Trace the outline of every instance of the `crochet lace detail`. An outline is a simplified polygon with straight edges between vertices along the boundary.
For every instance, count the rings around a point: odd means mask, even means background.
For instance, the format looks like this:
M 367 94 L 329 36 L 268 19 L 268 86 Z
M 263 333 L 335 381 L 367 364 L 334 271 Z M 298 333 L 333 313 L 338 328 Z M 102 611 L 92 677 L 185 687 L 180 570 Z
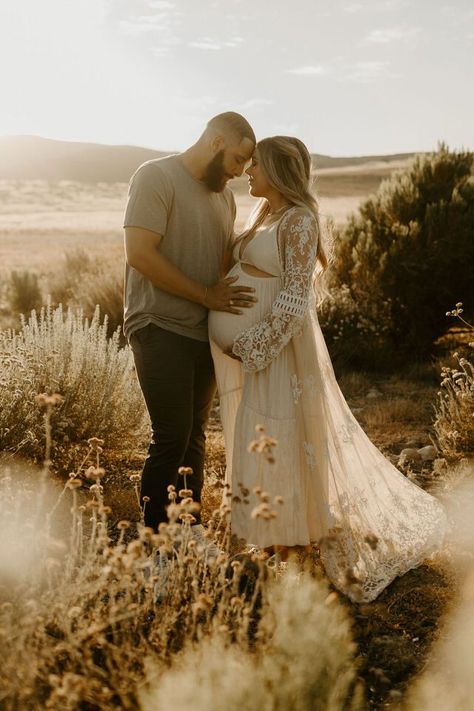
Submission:
M 284 266 L 282 277 L 282 288 L 277 296 L 267 317 L 236 336 L 233 346 L 233 353 L 240 357 L 245 371 L 258 371 L 267 367 L 298 332 L 307 313 L 317 255 L 318 233 L 317 220 L 307 209 L 296 207 L 289 209 L 281 221 L 279 235 L 283 244 Z

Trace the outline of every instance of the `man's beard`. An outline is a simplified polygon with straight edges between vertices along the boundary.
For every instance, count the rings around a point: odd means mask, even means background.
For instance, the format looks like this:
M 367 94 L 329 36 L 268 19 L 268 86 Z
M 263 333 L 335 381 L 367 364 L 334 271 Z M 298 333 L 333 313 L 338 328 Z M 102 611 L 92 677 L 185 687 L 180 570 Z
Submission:
M 221 149 L 209 163 L 206 168 L 202 179 L 211 192 L 220 192 L 225 188 L 227 175 L 224 168 L 224 149 Z

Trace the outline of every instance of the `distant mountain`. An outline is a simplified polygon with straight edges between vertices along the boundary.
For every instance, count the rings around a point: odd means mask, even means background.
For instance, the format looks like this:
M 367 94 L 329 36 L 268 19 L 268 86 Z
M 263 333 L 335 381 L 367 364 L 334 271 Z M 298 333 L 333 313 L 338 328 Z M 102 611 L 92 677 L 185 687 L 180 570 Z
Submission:
M 132 146 L 118 146 L 60 141 L 34 136 L 13 136 L 9 137 L 0 137 L 0 179 L 41 179 L 54 181 L 61 180 L 68 180 L 86 182 L 127 182 L 134 171 L 144 161 L 165 156 L 167 153 L 145 148 Z
M 163 157 L 171 153 L 133 146 L 118 146 L 53 140 L 35 136 L 0 136 L 0 179 L 20 180 L 39 179 L 55 181 L 64 180 L 87 182 L 127 182 L 132 174 L 141 163 L 151 159 Z M 382 156 L 336 157 L 314 154 L 314 164 L 320 169 L 340 167 L 378 161 L 390 162 L 411 157 L 411 153 Z

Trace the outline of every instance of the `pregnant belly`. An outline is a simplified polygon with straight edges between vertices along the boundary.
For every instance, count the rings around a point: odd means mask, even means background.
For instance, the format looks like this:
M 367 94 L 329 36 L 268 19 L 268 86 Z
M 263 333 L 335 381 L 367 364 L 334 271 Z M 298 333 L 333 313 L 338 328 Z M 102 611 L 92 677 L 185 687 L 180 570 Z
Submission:
M 224 351 L 230 349 L 236 336 L 259 322 L 267 316 L 271 309 L 272 304 L 280 288 L 280 277 L 257 277 L 243 272 L 238 262 L 229 272 L 227 276 L 238 276 L 238 280 L 233 283 L 233 286 L 241 285 L 255 288 L 254 296 L 259 301 L 250 307 L 241 309 L 243 314 L 235 314 L 219 311 L 210 311 L 208 323 L 210 339 Z

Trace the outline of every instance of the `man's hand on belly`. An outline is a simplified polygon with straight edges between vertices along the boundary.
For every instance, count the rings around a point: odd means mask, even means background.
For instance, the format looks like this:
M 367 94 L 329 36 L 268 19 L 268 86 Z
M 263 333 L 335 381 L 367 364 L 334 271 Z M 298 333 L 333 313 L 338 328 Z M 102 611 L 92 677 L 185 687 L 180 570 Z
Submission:
M 240 285 L 236 286 L 231 285 L 239 278 L 235 276 L 233 277 L 227 277 L 220 280 L 213 286 L 208 288 L 203 303 L 209 310 L 223 311 L 235 314 L 242 314 L 241 308 L 247 308 L 252 306 L 258 301 L 254 295 L 254 288 Z

